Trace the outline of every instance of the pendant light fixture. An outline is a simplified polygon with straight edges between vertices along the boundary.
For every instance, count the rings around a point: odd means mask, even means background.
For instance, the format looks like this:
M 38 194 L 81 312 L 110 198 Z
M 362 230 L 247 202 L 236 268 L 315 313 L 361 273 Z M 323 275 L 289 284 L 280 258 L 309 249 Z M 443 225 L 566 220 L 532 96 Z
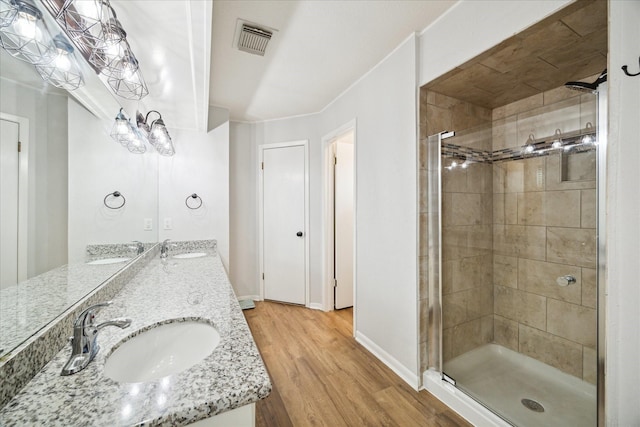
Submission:
M 114 33 L 109 31 L 112 23 L 121 28 L 121 26 L 117 20 L 115 12 L 107 0 L 65 0 L 56 17 L 57 21 L 71 38 L 79 44 L 86 46 L 90 51 L 96 49 L 102 49 L 112 44 L 116 44 L 124 38 L 127 34 Z
M 55 45 L 43 19 L 41 11 L 37 8 L 32 0 L 9 0 L 10 5 L 7 6 L 6 0 L 3 0 L 3 7 L 10 7 L 6 11 L 6 16 L 10 17 L 12 12 L 11 6 L 15 8 L 15 14 L 10 22 L 2 22 L 6 25 L 0 27 L 0 44 L 8 53 L 16 58 L 30 63 L 34 65 L 42 64 L 50 62 L 56 56 L 56 49 Z
M 11 0 L 0 0 L 0 27 L 4 27 L 10 25 L 15 17 L 17 13 L 18 9 L 17 5 Z
M 145 144 L 140 131 L 132 124 L 130 120 L 125 117 L 121 108 L 115 119 L 115 122 L 112 128 L 110 135 L 114 140 L 124 146 L 132 153 L 141 154 L 146 152 L 147 148 Z
M 74 90 L 84 85 L 84 80 L 79 68 L 79 66 L 73 54 L 73 48 L 60 34 L 54 38 L 54 44 L 57 50 L 57 54 L 49 63 L 35 66 L 42 79 L 57 87 L 68 90 Z

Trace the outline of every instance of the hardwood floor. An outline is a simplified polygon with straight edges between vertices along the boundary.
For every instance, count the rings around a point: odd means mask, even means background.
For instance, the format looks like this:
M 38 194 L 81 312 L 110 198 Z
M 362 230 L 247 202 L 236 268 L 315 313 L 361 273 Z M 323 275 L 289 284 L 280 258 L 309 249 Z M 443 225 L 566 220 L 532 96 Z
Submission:
M 352 310 L 348 309 L 326 313 L 301 307 L 269 302 L 257 302 L 255 309 L 244 311 L 247 320 L 272 380 L 273 390 L 269 397 L 257 403 L 256 425 L 260 427 L 315 426 L 469 426 L 469 424 L 426 391 L 416 392 L 381 362 L 355 341 L 352 335 Z

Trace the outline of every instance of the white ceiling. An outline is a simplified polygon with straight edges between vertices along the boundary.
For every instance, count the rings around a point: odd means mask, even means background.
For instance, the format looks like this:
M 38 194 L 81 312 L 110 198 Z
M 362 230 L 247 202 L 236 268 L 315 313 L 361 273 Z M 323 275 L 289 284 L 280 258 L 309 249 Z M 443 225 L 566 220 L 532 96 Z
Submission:
M 318 112 L 379 62 L 413 32 L 424 29 L 454 4 L 456 0 L 436 0 L 385 1 L 381 0 L 329 1 L 215 0 L 213 4 L 213 20 L 209 104 L 229 109 L 231 120 L 257 121 Z M 238 18 L 278 30 L 269 43 L 264 57 L 249 54 L 233 48 L 236 25 Z
M 206 130 L 210 105 L 228 109 L 232 120 L 258 121 L 318 112 L 378 63 L 413 32 L 422 30 L 446 11 L 457 0 L 344 0 L 340 1 L 298 0 L 110 0 L 127 34 L 127 38 L 138 60 L 150 94 L 139 102 L 116 98 L 100 84 L 100 80 L 85 66 L 86 86 L 74 92 L 74 96 L 99 117 L 112 119 L 117 114 L 118 102 L 131 117 L 137 111 L 159 110 L 169 128 Z M 277 30 L 270 42 L 264 57 L 249 54 L 233 48 L 238 18 Z M 4 54 L 2 60 L 3 78 L 9 68 Z M 43 85 L 35 75 L 33 85 Z M 52 32 L 57 24 L 50 22 Z M 18 76 L 23 72 L 17 67 Z

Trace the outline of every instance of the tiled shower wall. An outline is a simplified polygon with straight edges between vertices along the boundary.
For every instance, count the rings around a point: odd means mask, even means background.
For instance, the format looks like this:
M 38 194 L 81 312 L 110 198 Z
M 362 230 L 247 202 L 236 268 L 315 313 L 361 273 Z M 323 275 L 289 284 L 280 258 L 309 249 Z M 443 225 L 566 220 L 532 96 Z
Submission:
M 596 383 L 596 232 L 595 151 L 585 153 L 565 155 L 564 163 L 561 154 L 494 163 L 493 176 L 494 322 L 494 341 L 499 344 L 532 357 L 577 377 Z M 493 110 L 493 150 L 522 147 L 531 133 L 537 138 L 552 136 L 557 128 L 564 133 L 584 128 L 587 122 L 596 125 L 595 96 L 581 94 L 562 87 Z M 577 282 L 567 287 L 558 286 L 556 278 L 566 275 L 574 276 Z
M 466 168 L 443 169 L 442 179 L 443 185 L 443 357 L 445 361 L 485 343 L 494 342 L 530 356 L 590 382 L 596 379 L 595 325 L 595 152 L 566 156 L 564 163 L 559 155 L 489 163 L 475 163 Z M 522 147 L 531 133 L 536 138 L 549 137 L 559 128 L 563 133 L 583 129 L 588 121 L 595 126 L 595 96 L 576 93 L 562 87 L 492 110 L 486 109 L 423 89 L 420 98 L 420 197 L 421 201 L 420 246 L 420 282 L 422 370 L 427 369 L 427 350 L 428 262 L 426 154 L 426 136 L 445 130 L 456 130 L 456 136 L 444 142 L 491 153 L 501 149 Z M 557 286 L 555 278 L 569 274 L 576 278 L 576 283 L 567 287 Z
M 492 219 L 492 168 L 490 164 L 474 163 L 465 168 L 445 169 L 442 176 L 443 190 L 442 245 L 443 269 L 442 273 L 443 295 L 443 357 L 444 361 L 493 340 Z M 421 90 L 421 109 L 424 113 L 421 122 L 420 166 L 421 170 L 421 243 L 420 247 L 421 285 L 421 305 L 422 325 L 426 325 L 427 313 L 427 278 L 428 270 L 427 221 L 429 213 L 427 202 L 427 180 L 426 137 L 447 130 L 455 129 L 456 135 L 445 142 L 476 151 L 491 151 L 491 110 L 426 90 Z M 422 336 L 422 350 L 426 349 L 426 329 Z M 427 366 L 426 351 L 422 358 L 423 371 Z

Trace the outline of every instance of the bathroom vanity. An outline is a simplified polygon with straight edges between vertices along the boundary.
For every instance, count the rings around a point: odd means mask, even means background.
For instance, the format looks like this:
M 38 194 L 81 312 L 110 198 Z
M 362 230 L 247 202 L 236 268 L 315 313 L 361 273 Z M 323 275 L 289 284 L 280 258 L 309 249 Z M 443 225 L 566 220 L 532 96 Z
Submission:
M 74 426 L 184 425 L 188 424 L 250 426 L 255 424 L 255 402 L 268 396 L 271 391 L 270 380 L 220 260 L 215 251 L 215 244 L 205 249 L 186 243 L 170 250 L 166 258 L 159 258 L 157 246 L 151 256 L 139 258 L 147 264 L 113 297 L 111 305 L 97 312 L 96 321 L 101 322 L 116 318 L 131 318 L 131 325 L 124 329 L 109 327 L 100 330 L 97 340 L 100 349 L 93 361 L 82 371 L 68 376 L 60 376 L 61 371 L 71 353 L 71 346 L 67 345 L 18 393 L 0 411 L 0 426 L 56 424 Z M 219 341 L 211 353 L 184 370 L 157 378 L 140 380 L 132 377 L 114 375 L 105 371 L 105 366 L 117 349 L 151 331 L 172 323 L 187 323 L 209 325 L 219 336 Z M 174 256 L 197 252 L 197 256 Z

